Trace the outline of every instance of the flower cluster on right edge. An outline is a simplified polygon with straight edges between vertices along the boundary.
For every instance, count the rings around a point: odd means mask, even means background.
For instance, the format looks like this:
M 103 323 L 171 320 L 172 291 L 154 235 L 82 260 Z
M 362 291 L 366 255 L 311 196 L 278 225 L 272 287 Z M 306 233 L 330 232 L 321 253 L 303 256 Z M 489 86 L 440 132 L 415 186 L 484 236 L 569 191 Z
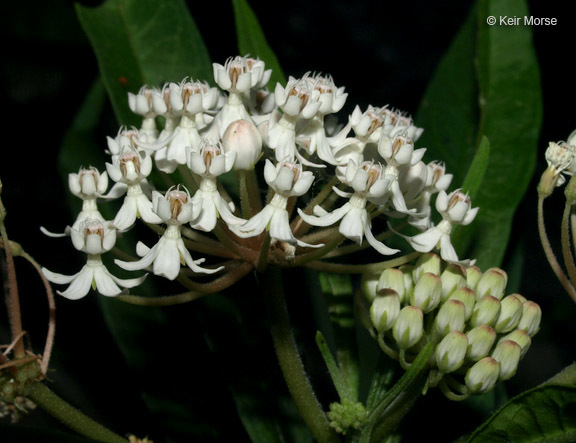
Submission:
M 419 351 L 430 342 L 436 345 L 434 353 L 430 361 L 431 370 L 427 382 L 427 388 L 438 386 L 447 397 L 454 400 L 463 400 L 470 395 L 487 393 L 501 380 L 507 380 L 515 374 L 520 360 L 526 353 L 531 343 L 531 339 L 539 329 L 542 314 L 538 304 L 517 293 L 506 295 L 507 275 L 502 269 L 492 268 L 482 272 L 478 267 L 446 262 L 435 253 L 424 253 L 414 263 L 386 269 L 380 275 L 365 275 L 361 291 L 357 299 L 364 322 L 385 353 L 392 358 L 398 360 L 404 369 L 408 369 Z

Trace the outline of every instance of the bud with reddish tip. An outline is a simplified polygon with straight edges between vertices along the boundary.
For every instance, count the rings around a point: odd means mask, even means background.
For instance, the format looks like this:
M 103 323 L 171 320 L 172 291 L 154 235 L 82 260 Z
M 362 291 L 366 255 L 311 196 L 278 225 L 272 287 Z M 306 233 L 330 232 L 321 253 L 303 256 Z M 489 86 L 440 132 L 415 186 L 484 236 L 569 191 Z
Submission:
M 259 159 L 262 152 L 262 139 L 260 134 L 254 124 L 246 120 L 241 119 L 232 122 L 226 129 L 222 138 L 222 144 L 226 152 L 236 152 L 236 156 L 233 168 L 235 170 L 248 170 L 252 169 Z

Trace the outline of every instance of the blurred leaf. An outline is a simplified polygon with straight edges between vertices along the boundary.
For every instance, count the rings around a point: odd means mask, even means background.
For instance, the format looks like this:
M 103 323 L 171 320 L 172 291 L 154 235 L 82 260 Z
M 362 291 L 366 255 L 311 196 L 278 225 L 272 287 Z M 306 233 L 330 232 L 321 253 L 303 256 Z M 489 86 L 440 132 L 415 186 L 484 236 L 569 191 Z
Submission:
M 509 239 L 513 216 L 530 182 L 535 167 L 542 110 L 539 68 L 532 42 L 532 29 L 527 26 L 490 26 L 486 24 L 486 16 L 530 16 L 525 0 L 481 0 L 479 4 L 478 25 L 478 44 L 477 49 L 481 115 L 479 133 L 489 138 L 491 147 L 487 173 L 476 202 L 481 208 L 477 217 L 471 226 L 477 240 L 468 255 L 477 258 L 477 264 L 482 268 L 501 265 Z
M 473 7 L 461 29 L 455 37 L 440 63 L 426 90 L 415 118 L 417 124 L 425 129 L 418 143 L 428 148 L 428 153 L 431 157 L 445 162 L 449 173 L 455 175 L 451 185 L 456 188 L 462 186 L 467 171 L 475 154 L 478 117 L 476 73 L 474 64 L 476 36 L 476 11 Z
M 346 382 L 352 400 L 358 400 L 359 382 L 359 370 L 358 351 L 356 343 L 356 332 L 354 310 L 352 276 L 344 274 L 334 274 L 319 272 L 318 275 L 322 292 L 328 304 L 328 311 L 333 331 L 334 331 L 335 353 L 337 365 Z
M 509 241 L 512 219 L 531 179 L 535 165 L 538 135 L 541 121 L 541 99 L 538 66 L 533 47 L 531 28 L 526 26 L 488 26 L 485 18 L 489 16 L 529 16 L 525 0 L 479 0 L 442 61 L 425 95 L 416 118 L 417 123 L 426 128 L 421 141 L 436 157 L 446 162 L 448 171 L 454 174 L 453 187 L 461 187 L 464 182 L 464 175 L 486 136 L 490 142 L 490 154 L 484 179 L 472 204 L 481 208 L 474 222 L 459 232 L 458 252 L 460 256 L 476 258 L 478 267 L 484 268 L 501 265 Z
M 546 383 L 523 393 L 508 402 L 474 432 L 466 441 L 478 443 L 485 442 L 489 443 L 517 441 L 528 442 L 572 442 L 576 440 L 576 365 L 572 365 Z
M 179 82 L 188 75 L 200 80 L 212 81 L 212 68 L 209 56 L 202 39 L 184 1 L 180 0 L 108 0 L 95 9 L 77 5 L 77 14 L 82 25 L 90 40 L 98 61 L 103 80 L 111 100 L 119 122 L 127 126 L 139 124 L 140 118 L 130 111 L 127 104 L 127 91 L 136 92 L 144 85 L 159 86 L 168 81 Z
M 246 0 L 233 0 L 235 20 L 237 32 L 238 46 L 241 55 L 249 55 L 253 57 L 257 57 L 264 61 L 267 69 L 272 69 L 272 72 L 270 81 L 273 86 L 277 83 L 286 84 L 286 79 L 275 54 L 268 43 L 257 18 Z

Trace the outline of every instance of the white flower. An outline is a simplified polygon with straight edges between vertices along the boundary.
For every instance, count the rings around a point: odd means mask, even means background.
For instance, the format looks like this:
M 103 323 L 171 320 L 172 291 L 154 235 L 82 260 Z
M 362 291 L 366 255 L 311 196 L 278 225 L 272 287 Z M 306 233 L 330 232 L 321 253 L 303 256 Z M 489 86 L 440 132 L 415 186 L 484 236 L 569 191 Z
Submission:
M 191 221 L 192 228 L 210 232 L 215 228 L 217 222 L 217 218 L 220 217 L 226 222 L 228 226 L 243 224 L 246 220 L 234 216 L 229 205 L 218 191 L 216 178 L 221 175 L 231 170 L 234 164 L 237 152 L 224 152 L 221 144 L 215 144 L 204 140 L 200 152 L 189 151 L 188 165 L 193 172 L 201 177 L 199 188 L 194 195 L 192 199 L 192 204 L 197 207 L 201 208 L 199 216 Z
M 314 210 L 317 216 L 306 215 L 300 208 L 298 211 L 303 220 L 312 226 L 329 226 L 339 221 L 339 233 L 360 245 L 365 236 L 369 244 L 380 253 L 384 255 L 393 255 L 399 250 L 390 248 L 375 238 L 371 230 L 371 221 L 366 206 L 367 201 L 372 200 L 382 201 L 390 191 L 390 182 L 382 174 L 383 170 L 381 165 L 370 162 L 364 162 L 359 166 L 351 159 L 345 171 L 345 176 L 340 179 L 354 189 L 354 194 L 347 194 L 341 193 L 341 195 L 350 197 L 348 202 L 341 207 L 329 213 L 317 206 Z
M 290 228 L 288 211 L 286 209 L 289 197 L 303 195 L 308 191 L 314 179 L 314 175 L 309 171 L 302 171 L 302 166 L 289 160 L 282 161 L 275 166 L 267 159 L 264 169 L 264 178 L 275 194 L 268 204 L 257 214 L 241 226 L 231 226 L 231 230 L 241 237 L 253 237 L 261 234 L 264 230 L 268 230 L 272 239 L 283 241 L 303 247 L 319 247 L 324 245 L 310 245 L 295 238 Z
M 132 279 L 121 279 L 112 275 L 102 262 L 101 254 L 107 252 L 114 246 L 116 239 L 116 231 L 100 220 L 94 219 L 87 219 L 80 224 L 79 229 L 71 229 L 71 235 L 72 241 L 76 249 L 83 251 L 87 254 L 87 262 L 79 273 L 69 276 L 53 272 L 43 267 L 42 272 L 48 280 L 56 284 L 70 284 L 64 292 L 56 291 L 62 296 L 74 300 L 84 297 L 93 286 L 100 294 L 107 296 L 115 296 L 121 294 L 123 288 L 132 288 L 142 283 L 146 276 Z
M 199 209 L 191 203 L 187 190 L 169 189 L 164 196 L 157 192 L 153 192 L 153 205 L 154 211 L 168 226 L 159 241 L 151 248 L 146 247 L 141 241 L 137 245 L 137 252 L 141 259 L 134 262 L 127 262 L 116 259 L 115 263 L 122 268 L 130 271 L 144 269 L 151 266 L 154 274 L 173 280 L 177 277 L 180 271 L 181 259 L 193 272 L 211 274 L 219 271 L 223 268 L 213 269 L 207 269 L 199 266 L 205 259 L 193 260 L 181 237 L 181 225 L 189 222 L 199 215 Z
M 567 142 L 550 142 L 548 147 L 545 153 L 545 157 L 549 167 L 557 178 L 556 186 L 560 186 L 566 182 L 564 175 L 572 176 L 576 170 L 576 146 Z M 571 143 L 576 143 L 574 132 L 570 137 Z
M 229 125 L 223 135 L 222 140 L 222 144 L 227 153 L 235 153 L 235 158 L 233 168 L 235 170 L 251 170 L 261 157 L 262 149 L 262 138 L 256 127 L 249 120 L 236 120 Z
M 142 86 L 137 94 L 128 93 L 128 104 L 132 112 L 142 116 L 143 118 L 141 130 L 151 139 L 155 139 L 158 135 L 155 120 L 157 113 L 153 106 L 152 99 L 153 96 L 158 93 L 158 88 L 151 88 L 147 86 Z
M 152 158 L 142 150 L 138 150 L 130 147 L 124 147 L 120 154 L 112 157 L 112 163 L 106 163 L 107 170 L 111 178 L 117 182 L 105 198 L 117 198 L 126 193 L 122 206 L 114 218 L 114 224 L 117 229 L 121 230 L 125 230 L 132 226 L 137 218 L 141 217 L 145 222 L 157 224 L 161 222 L 159 218 L 152 210 L 152 204 L 142 189 L 142 185 L 147 186 L 146 177 L 151 173 L 152 167 Z
M 271 70 L 265 71 L 265 66 L 263 61 L 247 57 L 237 56 L 227 60 L 224 66 L 217 63 L 213 63 L 214 78 L 219 87 L 224 90 L 234 93 L 243 93 L 248 91 L 253 88 L 262 87 L 268 82 L 271 74 Z
M 434 226 L 422 233 L 410 238 L 409 242 L 416 251 L 423 252 L 429 252 L 439 244 L 442 259 L 450 262 L 461 263 L 451 243 L 450 235 L 454 225 L 468 225 L 474 220 L 479 208 L 471 208 L 470 198 L 459 190 L 456 190 L 448 194 L 442 189 L 438 195 L 436 202 L 436 208 L 443 219 L 437 226 Z

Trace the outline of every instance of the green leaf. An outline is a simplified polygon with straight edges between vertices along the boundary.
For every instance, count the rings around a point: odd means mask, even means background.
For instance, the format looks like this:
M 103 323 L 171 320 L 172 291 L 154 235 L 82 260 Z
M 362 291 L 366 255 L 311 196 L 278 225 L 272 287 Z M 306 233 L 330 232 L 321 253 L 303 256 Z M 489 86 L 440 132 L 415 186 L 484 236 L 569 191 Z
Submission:
M 316 335 L 316 341 L 319 349 L 322 355 L 332 380 L 341 400 L 348 399 L 353 400 L 349 385 L 346 379 L 341 372 L 334 358 L 322 333 L 319 330 Z
M 441 62 L 423 100 L 416 118 L 417 123 L 425 128 L 421 141 L 436 158 L 445 161 L 449 172 L 454 174 L 453 187 L 461 187 L 464 182 L 464 171 L 468 170 L 485 137 L 490 140 L 490 154 L 484 178 L 472 204 L 481 208 L 475 222 L 461 230 L 466 232 L 458 243 L 459 256 L 477 258 L 477 265 L 483 268 L 500 265 L 507 248 L 514 214 L 528 186 L 535 167 L 538 137 L 541 120 L 541 98 L 538 66 L 532 43 L 532 31 L 528 26 L 488 26 L 485 18 L 489 16 L 529 16 L 525 0 L 479 0 Z
M 159 86 L 168 81 L 179 82 L 186 76 L 208 81 L 212 81 L 212 69 L 209 56 L 202 39 L 184 1 L 180 0 L 108 0 L 95 9 L 77 5 L 77 12 L 80 22 L 89 38 L 97 58 L 104 83 L 111 99 L 118 121 L 126 125 L 137 125 L 141 119 L 130 111 L 127 104 L 127 91 L 136 92 L 144 85 Z
M 233 0 L 234 13 L 237 32 L 238 48 L 242 56 L 248 54 L 253 57 L 257 57 L 264 61 L 268 69 L 272 68 L 272 72 L 270 81 L 273 86 L 277 83 L 286 84 L 286 79 L 275 54 L 269 45 L 262 30 L 257 18 L 246 0 Z
M 474 7 L 442 59 L 426 90 L 415 118 L 417 125 L 423 127 L 425 131 L 417 143 L 428 148 L 427 155 L 446 163 L 448 172 L 454 175 L 452 187 L 460 187 L 464 181 L 465 174 L 474 157 L 476 146 L 476 137 L 479 113 L 477 103 L 477 92 L 476 75 L 474 63 L 476 35 L 476 15 Z
M 322 292 L 328 305 L 328 311 L 334 335 L 336 360 L 337 365 L 345 380 L 349 390 L 350 399 L 357 400 L 359 387 L 359 369 L 358 352 L 356 338 L 356 326 L 354 314 L 354 308 L 352 279 L 350 275 L 319 272 L 318 275 Z
M 525 0 L 481 0 L 479 4 L 478 23 L 478 71 L 480 90 L 480 102 L 481 115 L 479 133 L 489 138 L 491 147 L 488 169 L 476 202 L 482 208 L 472 226 L 478 240 L 469 255 L 478 259 L 477 264 L 482 268 L 497 266 L 502 262 L 510 235 L 513 216 L 530 182 L 535 167 L 542 110 L 539 69 L 533 45 L 531 28 L 527 26 L 490 26 L 486 24 L 486 16 L 530 16 Z
M 492 443 L 516 441 L 529 442 L 572 442 L 576 440 L 576 366 L 572 365 L 546 383 L 523 393 L 508 402 L 474 432 L 466 441 L 475 443 L 488 442 Z

